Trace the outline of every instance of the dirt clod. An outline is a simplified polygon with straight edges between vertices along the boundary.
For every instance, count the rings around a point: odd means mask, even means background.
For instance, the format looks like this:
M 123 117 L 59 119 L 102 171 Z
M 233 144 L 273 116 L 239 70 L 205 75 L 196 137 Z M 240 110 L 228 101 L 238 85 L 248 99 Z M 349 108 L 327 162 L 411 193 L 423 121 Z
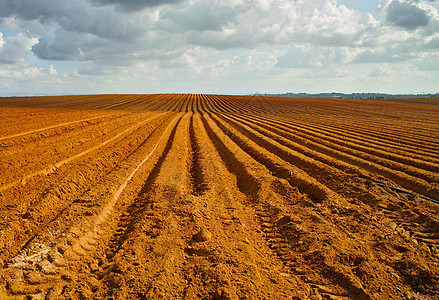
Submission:
M 38 265 L 39 268 L 44 274 L 49 275 L 54 275 L 57 273 L 55 267 L 47 260 L 42 260 Z
M 200 229 L 194 236 L 193 234 L 193 240 L 197 242 L 201 242 L 210 241 L 212 237 L 212 234 L 208 231 L 204 229 Z

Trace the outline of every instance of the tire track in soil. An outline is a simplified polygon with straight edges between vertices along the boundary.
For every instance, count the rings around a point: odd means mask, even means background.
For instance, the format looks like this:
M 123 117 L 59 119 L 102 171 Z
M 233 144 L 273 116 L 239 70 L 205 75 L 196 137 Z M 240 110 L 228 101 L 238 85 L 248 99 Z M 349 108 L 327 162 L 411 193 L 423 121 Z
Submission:
M 275 208 L 267 206 L 268 207 L 258 209 L 258 216 L 261 224 L 261 228 L 267 241 L 269 247 L 279 258 L 290 272 L 300 278 L 312 288 L 315 298 L 313 299 L 332 299 L 336 300 L 359 299 L 370 299 L 363 289 L 356 287 L 346 275 L 333 270 L 329 276 L 321 274 L 310 274 L 310 266 L 305 263 L 301 262 L 300 253 L 295 253 L 300 246 L 302 233 L 294 228 L 300 228 L 300 221 L 295 221 L 284 214 L 286 213 Z M 330 282 L 324 282 L 326 278 L 331 278 Z M 338 275 L 340 278 L 333 278 Z
M 144 286 L 141 292 L 127 291 L 119 288 L 120 284 L 115 286 L 114 281 L 119 275 L 119 269 L 123 268 L 124 260 L 123 256 L 128 252 L 134 252 L 138 253 L 138 235 L 145 233 L 148 238 L 148 244 L 147 248 L 152 249 L 158 240 L 165 230 L 171 230 L 165 224 L 177 223 L 180 216 L 173 211 L 176 202 L 174 193 L 178 193 L 172 190 L 172 185 L 186 185 L 177 179 L 177 183 L 170 179 L 171 183 L 159 183 L 157 182 L 165 167 L 168 169 L 174 167 L 167 161 L 172 151 L 174 156 L 176 151 L 175 144 L 184 142 L 182 138 L 181 134 L 187 134 L 180 131 L 180 135 L 177 139 L 178 130 L 183 130 L 180 126 L 186 126 L 181 122 L 188 122 L 183 119 L 188 118 L 189 114 L 185 113 L 177 122 L 170 134 L 158 159 L 139 192 L 136 197 L 123 211 L 122 216 L 119 220 L 116 232 L 112 237 L 105 255 L 106 259 L 102 271 L 97 273 L 98 277 L 102 280 L 105 286 L 100 291 L 104 297 L 119 297 L 124 298 L 137 293 L 137 296 L 132 297 L 149 298 L 157 293 L 155 284 L 151 278 L 143 283 Z M 136 265 L 141 264 L 142 258 L 135 258 Z M 166 262 L 167 259 L 164 254 L 163 263 L 167 264 L 173 262 Z M 142 253 L 141 256 L 147 256 L 149 253 Z M 145 296 L 146 293 L 150 293 L 150 296 Z M 154 278 L 159 282 L 160 278 Z M 172 267 L 168 264 L 167 269 Z M 183 165 L 183 160 L 179 162 Z M 175 235 L 180 234 L 176 231 Z M 180 174 L 184 177 L 184 173 Z
M 31 190 L 15 194 L 16 199 L 22 199 L 13 206 L 3 202 L 5 206 L 1 211 L 3 219 L 0 223 L 0 247 L 2 254 L 0 258 L 0 264 L 8 260 L 18 252 L 20 248 L 26 248 L 29 243 L 40 234 L 41 230 L 45 230 L 46 225 L 54 222 L 71 206 L 79 201 L 77 197 L 82 196 L 88 188 L 114 170 L 118 163 L 122 163 L 136 151 L 131 147 L 144 143 L 155 130 L 151 127 L 162 124 L 167 118 L 159 117 L 146 124 L 148 128 L 140 127 L 110 147 L 118 147 L 116 151 L 109 147 L 109 152 L 98 152 L 96 158 L 89 157 L 72 167 L 67 174 L 57 174 L 56 181 L 49 185 L 44 184 L 54 179 L 44 178 L 43 183 L 40 179 L 38 188 L 31 186 Z M 18 228 L 9 224 L 21 224 Z M 52 232 L 58 232 L 58 228 L 52 228 Z M 146 137 L 142 143 L 142 135 Z M 138 131 L 146 129 L 145 133 Z M 144 134 L 152 130 L 148 135 Z
M 434 204 L 425 203 L 415 196 L 409 195 L 405 197 L 392 193 L 391 189 L 381 188 L 389 195 L 376 207 L 391 220 L 389 226 L 392 231 L 390 235 L 399 235 L 408 242 L 419 246 L 425 249 L 429 248 L 431 253 L 439 256 L 439 220 L 436 208 Z M 384 239 L 384 235 L 379 238 Z
M 181 117 L 171 132 L 171 133 L 160 156 L 146 179 L 144 184 L 133 202 L 123 214 L 118 226 L 119 229 L 110 243 L 110 250 L 108 253 L 107 258 L 111 260 L 116 254 L 125 241 L 134 229 L 134 224 L 144 215 L 145 211 L 152 202 L 148 196 L 150 193 L 152 187 L 156 181 L 160 171 L 174 141 L 178 125 L 181 120 Z
M 433 268 L 438 262 L 432 262 L 432 266 L 428 266 L 420 264 L 413 258 L 406 260 L 404 256 L 409 256 L 411 249 L 415 248 L 417 253 L 426 252 L 430 258 L 439 257 L 439 219 L 437 216 L 437 206 L 427 204 L 417 199 L 401 197 L 390 192 L 390 189 L 386 200 L 376 208 L 388 218 L 388 229 L 379 236 L 376 246 L 378 248 L 394 248 L 394 254 L 389 260 L 389 265 L 399 273 L 400 278 L 404 279 L 405 283 L 409 285 L 413 291 L 410 295 L 421 295 L 419 299 L 436 299 L 438 296 L 436 287 L 438 283 L 432 283 L 437 277 Z M 392 246 L 389 246 L 389 241 L 393 241 Z M 407 295 L 404 299 L 410 299 Z M 394 242 L 398 240 L 401 242 Z
M 271 210 L 264 209 L 262 205 L 266 203 L 260 195 L 262 189 L 260 181 L 253 175 L 247 174 L 250 178 L 243 179 L 247 182 L 253 182 L 254 186 L 252 189 L 246 189 L 240 188 L 240 190 L 252 200 L 252 203 L 257 203 L 257 213 L 260 220 L 261 227 L 265 234 L 266 240 L 268 245 L 279 258 L 283 261 L 285 266 L 288 267 L 292 274 L 298 276 L 302 275 L 292 263 L 293 261 L 290 256 L 286 255 L 284 250 L 289 247 L 286 242 L 287 238 L 283 235 L 279 235 L 279 231 L 269 229 L 275 227 L 274 220 L 276 216 Z M 325 297 L 331 299 L 345 299 L 344 296 L 353 297 L 357 299 L 371 299 L 364 290 L 355 283 L 347 275 L 333 269 L 331 269 L 332 275 L 324 274 L 316 274 L 320 277 L 332 280 L 329 286 L 323 282 L 316 283 L 314 282 L 307 282 L 313 289 L 317 298 Z M 219 152 L 224 151 L 221 145 L 225 144 L 217 134 L 221 130 L 213 130 L 205 118 L 203 118 L 203 123 L 209 136 L 217 149 L 217 151 L 230 172 L 239 178 L 237 186 L 243 177 L 243 170 L 249 169 L 239 159 L 234 152 Z M 229 141 L 227 144 L 229 148 L 233 142 Z M 273 195 L 267 199 L 273 201 Z
M 140 127 L 153 119 L 154 119 L 165 114 L 166 113 L 162 113 L 146 120 L 138 123 L 119 133 L 107 140 L 82 152 L 57 162 L 48 167 L 45 168 L 27 175 L 20 179 L 4 185 L 0 186 L 0 193 L 9 189 L 21 183 L 23 186 L 29 180 L 37 176 L 45 176 L 51 174 L 64 165 L 69 163 L 107 145 L 130 131 L 134 130 L 136 128 Z
M 404 237 L 412 236 L 419 242 L 424 242 L 428 245 L 430 245 L 433 252 L 436 252 L 436 247 L 438 243 L 437 238 L 439 234 L 437 225 L 431 227 L 433 229 L 428 229 L 425 237 L 423 239 L 423 234 L 418 231 L 414 231 L 410 229 L 410 226 L 402 225 L 404 222 L 404 217 L 398 217 L 393 216 L 394 210 L 388 209 L 387 208 L 385 203 L 381 203 L 378 196 L 362 186 L 353 184 L 353 181 L 348 178 L 343 182 L 343 189 L 335 188 L 334 190 L 342 194 L 349 192 L 347 196 L 351 197 L 354 199 L 360 199 L 365 203 L 369 205 L 375 209 L 380 208 L 385 212 L 387 217 L 394 220 L 400 227 L 397 232 Z M 246 147 L 244 143 L 243 149 L 254 157 L 257 157 L 256 160 L 261 159 L 260 163 L 266 164 L 267 161 L 262 159 L 263 156 L 254 152 L 251 148 Z M 421 224 L 417 224 L 423 228 L 429 228 L 427 224 L 437 224 L 437 221 L 433 220 L 429 217 L 425 216 L 424 221 L 418 220 Z M 268 168 L 272 171 L 273 175 L 276 175 L 276 168 L 273 164 Z M 236 142 L 241 145 L 236 136 L 231 136 L 231 132 L 227 134 Z M 324 170 L 319 170 L 315 165 L 317 174 L 324 175 Z M 217 123 L 220 128 L 222 128 L 223 132 L 227 132 L 226 128 L 220 124 Z M 341 179 L 345 176 L 334 175 Z M 327 179 L 331 177 L 331 175 L 325 175 Z M 410 204 L 411 199 L 405 200 Z M 346 191 L 346 186 L 350 187 Z M 279 141 L 276 137 L 275 141 Z M 399 210 L 403 210 L 401 206 Z M 405 214 L 400 215 L 404 216 Z
M 81 198 L 86 197 L 87 192 L 93 187 L 93 184 L 101 178 L 107 176 L 116 169 L 116 165 L 112 164 L 111 168 L 106 170 L 106 173 L 85 181 L 78 181 L 76 176 L 70 172 L 69 177 L 63 179 L 57 184 L 58 188 L 64 186 L 68 186 L 68 189 L 63 189 L 62 193 L 69 195 L 61 198 L 57 191 L 57 186 L 52 186 L 46 193 L 43 198 L 34 203 L 30 204 L 26 214 L 30 214 L 30 210 L 35 215 L 40 217 L 34 221 L 33 225 L 38 224 L 37 228 L 30 229 L 28 225 L 26 228 L 33 234 L 24 242 L 16 241 L 21 243 L 21 250 L 23 250 L 44 231 L 48 225 L 52 224 L 63 217 L 64 213 L 73 208 L 72 206 L 82 201 Z M 131 157 L 148 142 L 150 137 L 159 129 L 166 120 L 166 117 L 165 120 L 160 120 L 158 126 L 154 129 L 152 129 L 144 140 L 135 148 L 126 153 L 125 152 L 126 157 L 120 158 L 119 163 L 122 163 Z M 48 204 L 43 201 L 46 198 L 51 196 L 49 195 L 56 195 L 56 203 L 52 203 L 49 198 Z M 10 229 L 0 228 L 3 235 L 1 240 L 3 240 L 9 230 Z M 48 213 L 46 206 L 51 204 L 53 208 Z M 82 173 L 78 170 L 72 169 L 71 172 Z M 36 213 L 39 209 L 43 209 L 44 213 L 42 212 Z M 52 218 L 53 212 L 56 215 Z M 148 124 L 155 123 L 153 121 Z M 89 203 L 89 201 L 85 201 L 85 203 Z M 136 130 L 142 130 L 142 128 Z M 129 145 L 132 145 L 130 141 Z
M 11 279 L 6 281 L 5 291 L 0 290 L 0 298 L 13 299 L 17 296 L 22 295 L 28 295 L 25 297 L 32 299 L 41 297 L 49 299 L 58 299 L 65 288 L 71 281 L 69 274 L 73 273 L 70 269 L 76 261 L 82 259 L 87 256 L 90 256 L 99 240 L 109 235 L 107 223 L 112 215 L 115 206 L 119 198 L 133 177 L 138 171 L 150 158 L 154 153 L 171 126 L 179 116 L 176 116 L 166 128 L 154 147 L 148 155 L 135 167 L 124 181 L 117 189 L 113 191 L 111 199 L 104 206 L 94 219 L 93 223 L 89 226 L 89 230 L 83 231 L 79 228 L 73 228 L 69 230 L 72 234 L 73 239 L 66 240 L 69 243 L 61 242 L 52 247 L 41 245 L 41 249 L 30 255 L 22 254 L 17 256 L 17 261 L 24 261 L 24 263 L 14 263 L 14 259 L 11 260 L 11 267 L 2 270 L 3 278 L 6 273 Z M 36 271 L 29 273 L 25 276 L 23 270 L 32 269 Z M 65 282 L 64 287 L 60 288 L 59 281 Z M 42 280 L 43 275 L 52 282 L 52 284 L 46 280 Z M 75 232 L 80 233 L 76 236 Z
M 289 297 L 300 299 L 311 293 L 311 288 L 294 276 L 290 276 L 282 263 L 268 247 L 265 238 L 254 226 L 259 227 L 258 211 L 249 204 L 246 198 L 253 197 L 251 193 L 240 197 L 241 192 L 236 184 L 230 184 L 230 175 L 234 176 L 241 171 L 234 167 L 236 160 L 231 157 L 227 159 L 231 161 L 228 166 L 221 158 L 214 141 L 208 134 L 209 129 L 204 125 L 201 115 L 195 115 L 196 122 L 196 138 L 203 142 L 200 146 L 202 150 L 203 158 L 202 162 L 207 171 L 206 177 L 211 187 L 206 193 L 206 198 L 214 200 L 206 203 L 200 198 L 200 204 L 207 215 L 209 211 L 215 215 L 208 220 L 219 220 L 220 222 L 214 232 L 224 232 L 222 239 L 216 238 L 223 249 L 227 249 L 227 261 L 231 261 L 246 254 L 244 260 L 239 263 L 226 262 L 227 266 L 231 263 L 229 271 L 222 269 L 218 275 L 220 282 L 228 282 L 220 287 L 211 299 L 236 299 L 247 296 L 250 298 L 285 299 Z M 196 261 L 196 265 L 186 269 L 184 273 L 193 275 L 195 268 L 195 274 L 204 270 L 200 262 Z M 189 252 L 190 256 L 198 260 L 205 256 L 204 252 L 196 247 Z M 186 293 L 194 298 L 197 292 L 196 288 L 189 286 Z M 251 281 L 245 284 L 256 285 L 251 287 L 252 293 L 243 292 L 248 288 L 244 283 L 246 279 Z M 241 279 L 236 282 L 229 277 L 231 272 Z M 187 281 L 197 282 L 196 275 Z M 249 275 L 246 270 L 250 265 L 252 268 Z M 214 259 L 213 265 L 222 265 Z M 216 222 L 208 222 L 214 227 Z M 254 274 L 257 278 L 251 279 Z M 263 185 L 265 180 L 261 179 Z M 258 198 L 257 201 L 264 201 Z
M 120 196 L 126 187 L 133 177 L 138 171 L 149 159 L 153 154 L 159 145 L 168 130 L 175 121 L 181 116 L 176 116 L 167 127 L 155 146 L 151 151 L 141 162 L 129 175 L 123 183 L 119 187 L 114 193 L 111 199 L 101 212 L 97 217 L 93 225 L 93 230 L 86 233 L 77 240 L 77 242 L 72 245 L 71 248 L 74 252 L 80 254 L 83 250 L 85 245 L 87 251 L 87 246 L 91 248 L 95 243 L 95 237 L 99 235 L 100 228 L 102 223 L 106 222 L 113 211 L 113 209 Z M 179 120 L 172 131 L 169 140 L 173 139 Z M 160 170 L 154 168 L 151 174 L 154 178 L 156 176 L 155 172 L 157 172 Z M 172 143 L 167 143 L 164 152 L 169 152 L 168 146 L 169 148 Z M 141 189 L 140 194 L 145 193 L 145 186 Z M 158 164 L 161 165 L 160 158 Z

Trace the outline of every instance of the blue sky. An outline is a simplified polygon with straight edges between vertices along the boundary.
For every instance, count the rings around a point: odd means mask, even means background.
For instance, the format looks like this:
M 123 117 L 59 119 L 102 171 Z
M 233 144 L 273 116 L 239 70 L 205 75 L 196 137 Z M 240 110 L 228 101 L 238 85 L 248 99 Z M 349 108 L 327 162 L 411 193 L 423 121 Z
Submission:
M 378 7 L 378 0 L 346 0 L 344 1 L 340 1 L 340 4 L 342 4 L 346 6 L 351 9 L 357 10 L 363 13 L 371 12 Z
M 222 0 L 0 0 L 0 95 L 15 95 L 106 93 L 149 93 L 170 92 L 244 94 L 258 92 L 272 93 L 291 92 L 340 92 L 439 93 L 439 24 L 438 1 L 424 0 Z

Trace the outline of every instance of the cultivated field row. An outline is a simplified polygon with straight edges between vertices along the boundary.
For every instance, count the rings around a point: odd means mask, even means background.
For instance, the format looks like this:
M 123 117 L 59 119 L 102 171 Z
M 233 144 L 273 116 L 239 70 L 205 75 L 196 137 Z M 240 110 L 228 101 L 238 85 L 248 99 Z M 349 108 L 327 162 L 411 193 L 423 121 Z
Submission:
M 439 297 L 439 205 L 433 201 L 439 200 L 439 104 L 437 99 L 422 99 L 381 101 L 312 99 L 184 94 L 155 95 L 100 95 L 18 98 L 0 98 L 0 114 L 6 121 L 0 128 L 0 263 L 0 298 L 13 299 L 106 298 L 193 299 L 418 299 Z

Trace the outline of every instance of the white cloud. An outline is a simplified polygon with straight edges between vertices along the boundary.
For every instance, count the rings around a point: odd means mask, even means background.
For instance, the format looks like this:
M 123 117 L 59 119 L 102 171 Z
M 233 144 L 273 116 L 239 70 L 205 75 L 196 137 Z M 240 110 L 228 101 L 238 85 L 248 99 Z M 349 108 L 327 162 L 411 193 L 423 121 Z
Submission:
M 29 66 L 25 64 L 20 64 L 16 65 L 3 65 L 0 69 L 0 89 L 4 94 L 15 95 L 33 95 L 42 93 L 46 94 L 54 91 L 61 86 L 57 71 L 53 66 L 41 67 Z
M 20 33 L 15 36 L 11 37 L 3 37 L 3 33 L 0 31 L 0 64 L 14 64 L 24 62 L 26 55 L 30 53 L 32 46 L 38 41 L 34 38 L 30 38 Z
M 9 35 L 0 37 L 0 63 L 13 65 L 15 70 L 32 68 L 48 70 L 51 63 L 56 71 L 52 75 L 73 88 L 84 82 L 93 83 L 93 88 L 111 89 L 131 87 L 138 81 L 140 91 L 145 86 L 144 82 L 156 88 L 170 88 L 170 84 L 181 86 L 178 82 L 198 82 L 213 78 L 219 82 L 204 86 L 216 86 L 221 90 L 221 80 L 232 80 L 267 85 L 271 83 L 278 87 L 280 82 L 288 89 L 288 78 L 317 78 L 352 79 L 364 80 L 383 69 L 382 65 L 418 66 L 426 72 L 434 72 L 421 66 L 426 60 L 419 57 L 436 57 L 439 41 L 439 16 L 435 1 L 419 0 L 378 0 L 379 7 L 357 3 L 353 0 L 171 0 L 164 1 L 149 0 L 0 0 L 0 31 L 9 30 Z M 359 76 L 352 76 L 353 70 L 360 72 Z M 368 64 L 364 70 L 355 66 Z M 127 86 L 127 77 L 133 83 Z
M 204 69 L 208 72 L 212 78 L 217 78 L 227 76 L 238 76 L 246 75 L 246 77 L 256 77 L 262 74 L 266 74 L 273 70 L 278 61 L 278 57 L 286 53 L 283 51 L 276 51 L 272 52 L 264 51 L 251 50 L 240 55 L 234 56 L 209 65 Z
M 393 79 L 393 75 L 394 77 L 396 74 L 396 73 L 392 68 L 387 65 L 381 64 L 382 65 L 377 65 L 369 75 L 370 77 L 374 78 L 378 77 L 382 77 L 383 79 L 388 81 Z

